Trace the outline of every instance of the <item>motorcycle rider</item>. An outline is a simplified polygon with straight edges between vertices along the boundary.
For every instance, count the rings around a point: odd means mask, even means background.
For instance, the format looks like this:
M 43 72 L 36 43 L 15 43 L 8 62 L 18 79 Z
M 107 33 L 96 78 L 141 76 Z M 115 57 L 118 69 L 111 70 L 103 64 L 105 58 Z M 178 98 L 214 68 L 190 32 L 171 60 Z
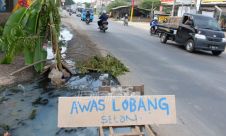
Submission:
M 150 29 L 150 33 L 152 34 L 156 33 L 156 27 L 158 24 L 158 19 L 159 18 L 155 17 L 154 18 L 150 23 L 151 28 Z
M 90 19 L 90 17 L 91 15 L 89 10 L 87 10 L 86 13 L 86 19 Z
M 159 25 L 158 24 L 158 20 L 157 17 L 154 17 L 154 18 L 151 22 L 150 24 L 151 28 L 155 30 L 155 26 Z
M 103 22 L 107 21 L 108 17 L 105 10 L 104 10 L 99 18 L 100 20 L 99 19 L 98 23 L 99 29 L 103 24 Z

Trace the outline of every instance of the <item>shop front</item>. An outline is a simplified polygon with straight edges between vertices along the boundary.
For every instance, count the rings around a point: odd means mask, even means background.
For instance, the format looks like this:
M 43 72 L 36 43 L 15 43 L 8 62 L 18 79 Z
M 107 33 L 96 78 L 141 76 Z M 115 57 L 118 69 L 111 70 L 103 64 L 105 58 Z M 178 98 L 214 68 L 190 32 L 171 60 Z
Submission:
M 200 9 L 200 13 L 207 16 L 213 17 L 217 20 L 219 24 L 222 29 L 222 30 L 226 31 L 226 0 L 202 0 L 201 8 Z

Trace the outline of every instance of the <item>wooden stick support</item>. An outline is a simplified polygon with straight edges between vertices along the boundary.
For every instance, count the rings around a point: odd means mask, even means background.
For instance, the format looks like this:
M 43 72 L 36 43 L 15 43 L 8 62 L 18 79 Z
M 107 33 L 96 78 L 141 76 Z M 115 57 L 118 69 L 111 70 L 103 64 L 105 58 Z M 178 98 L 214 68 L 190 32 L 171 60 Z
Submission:
M 124 89 L 127 88 L 131 88 L 132 93 L 133 92 L 136 92 L 140 94 L 140 95 L 144 95 L 144 85 L 139 85 L 141 86 L 120 86 Z M 102 93 L 111 93 L 112 91 L 111 92 L 111 87 L 109 86 L 103 86 L 99 88 L 99 92 Z
M 114 136 L 114 132 L 113 127 L 109 127 L 109 134 L 110 132 L 109 136 Z
M 103 127 L 99 127 L 99 136 L 104 136 L 104 134 Z
M 104 127 L 105 128 L 101 127 L 99 129 L 99 136 L 104 136 L 104 128 L 107 129 L 109 129 L 109 135 L 107 136 L 145 136 L 145 134 L 146 131 L 146 135 L 149 136 L 156 136 L 152 131 L 152 130 L 149 125 L 145 125 L 141 126 L 126 126 L 127 127 L 131 127 L 132 131 L 131 132 L 123 133 L 116 133 L 114 132 L 114 128 L 121 128 L 126 127 L 124 126 L 116 126 L 112 127 L 114 126 Z M 143 127 L 145 131 L 143 133 L 140 128 Z
M 155 136 L 155 135 L 152 131 L 149 125 L 145 125 L 145 129 L 147 133 L 148 136 Z
M 111 127 L 113 126 L 106 127 L 104 127 L 109 129 L 109 136 L 144 136 L 145 134 L 143 131 L 142 133 L 140 127 L 145 128 L 145 129 L 147 136 L 155 136 L 155 135 L 152 131 L 152 130 L 149 125 L 146 125 L 142 126 L 126 126 L 127 127 L 131 127 L 132 131 L 127 133 L 120 133 L 118 134 L 114 133 L 114 129 L 115 128 L 121 128 L 126 127 L 124 126 L 117 126 Z M 139 85 L 141 86 L 121 86 L 123 89 L 128 88 L 132 88 L 131 92 L 138 92 L 141 94 L 139 95 L 144 95 L 144 85 Z M 107 93 L 111 93 L 111 87 L 109 86 L 103 86 L 99 88 L 99 92 L 101 93 L 102 92 Z M 105 128 L 101 127 L 99 129 L 99 136 L 104 136 L 104 129 Z

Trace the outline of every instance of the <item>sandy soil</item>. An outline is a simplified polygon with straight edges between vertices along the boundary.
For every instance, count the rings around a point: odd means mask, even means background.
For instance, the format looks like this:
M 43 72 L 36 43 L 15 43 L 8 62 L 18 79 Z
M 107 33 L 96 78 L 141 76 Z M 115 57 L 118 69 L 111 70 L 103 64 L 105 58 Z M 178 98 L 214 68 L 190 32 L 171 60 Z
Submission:
M 69 46 L 67 52 L 67 57 L 71 58 L 75 61 L 82 61 L 86 60 L 91 57 L 96 55 L 100 55 L 103 56 L 107 54 L 106 51 L 100 48 L 93 42 L 90 39 L 83 30 L 79 29 L 79 27 L 74 23 L 72 18 L 62 18 L 62 23 L 67 27 L 72 30 L 74 36 L 72 40 L 69 42 Z
M 15 76 L 10 76 L 10 72 L 11 73 L 25 66 L 24 64 L 24 60 L 22 55 L 20 55 L 16 57 L 12 64 L 0 64 L 0 87 L 6 86 L 8 85 L 12 85 L 29 81 L 30 79 L 34 78 L 35 74 L 34 70 L 32 68 L 28 68 L 27 70 L 22 71 L 17 74 L 13 75 Z M 0 58 L 1 60 L 4 56 L 4 54 L 2 53 L 0 53 Z

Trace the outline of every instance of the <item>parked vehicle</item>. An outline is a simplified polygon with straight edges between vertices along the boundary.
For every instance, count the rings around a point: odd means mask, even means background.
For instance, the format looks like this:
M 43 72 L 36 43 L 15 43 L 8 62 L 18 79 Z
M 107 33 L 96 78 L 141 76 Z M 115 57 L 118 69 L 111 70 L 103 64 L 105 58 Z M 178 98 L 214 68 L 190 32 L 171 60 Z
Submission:
M 197 14 L 191 14 L 185 13 L 183 17 L 178 21 L 178 25 L 167 23 L 164 25 L 159 26 L 158 29 L 161 33 L 160 40 L 163 44 L 167 42 L 167 40 L 172 40 L 178 43 L 183 45 L 188 52 L 192 52 L 196 50 L 202 50 L 211 51 L 213 55 L 217 56 L 221 54 L 225 49 L 226 41 L 225 36 L 218 24 L 216 20 L 213 18 Z
M 71 11 L 74 15 L 75 14 L 77 13 L 76 10 L 76 9 L 72 9 Z
M 81 17 L 81 13 L 79 11 L 76 15 L 77 17 Z
M 85 8 L 87 9 L 82 9 L 81 15 L 81 19 L 82 21 L 86 21 L 86 14 L 88 10 L 90 13 L 90 22 L 93 22 L 94 18 L 94 14 L 93 9 L 89 8 Z

